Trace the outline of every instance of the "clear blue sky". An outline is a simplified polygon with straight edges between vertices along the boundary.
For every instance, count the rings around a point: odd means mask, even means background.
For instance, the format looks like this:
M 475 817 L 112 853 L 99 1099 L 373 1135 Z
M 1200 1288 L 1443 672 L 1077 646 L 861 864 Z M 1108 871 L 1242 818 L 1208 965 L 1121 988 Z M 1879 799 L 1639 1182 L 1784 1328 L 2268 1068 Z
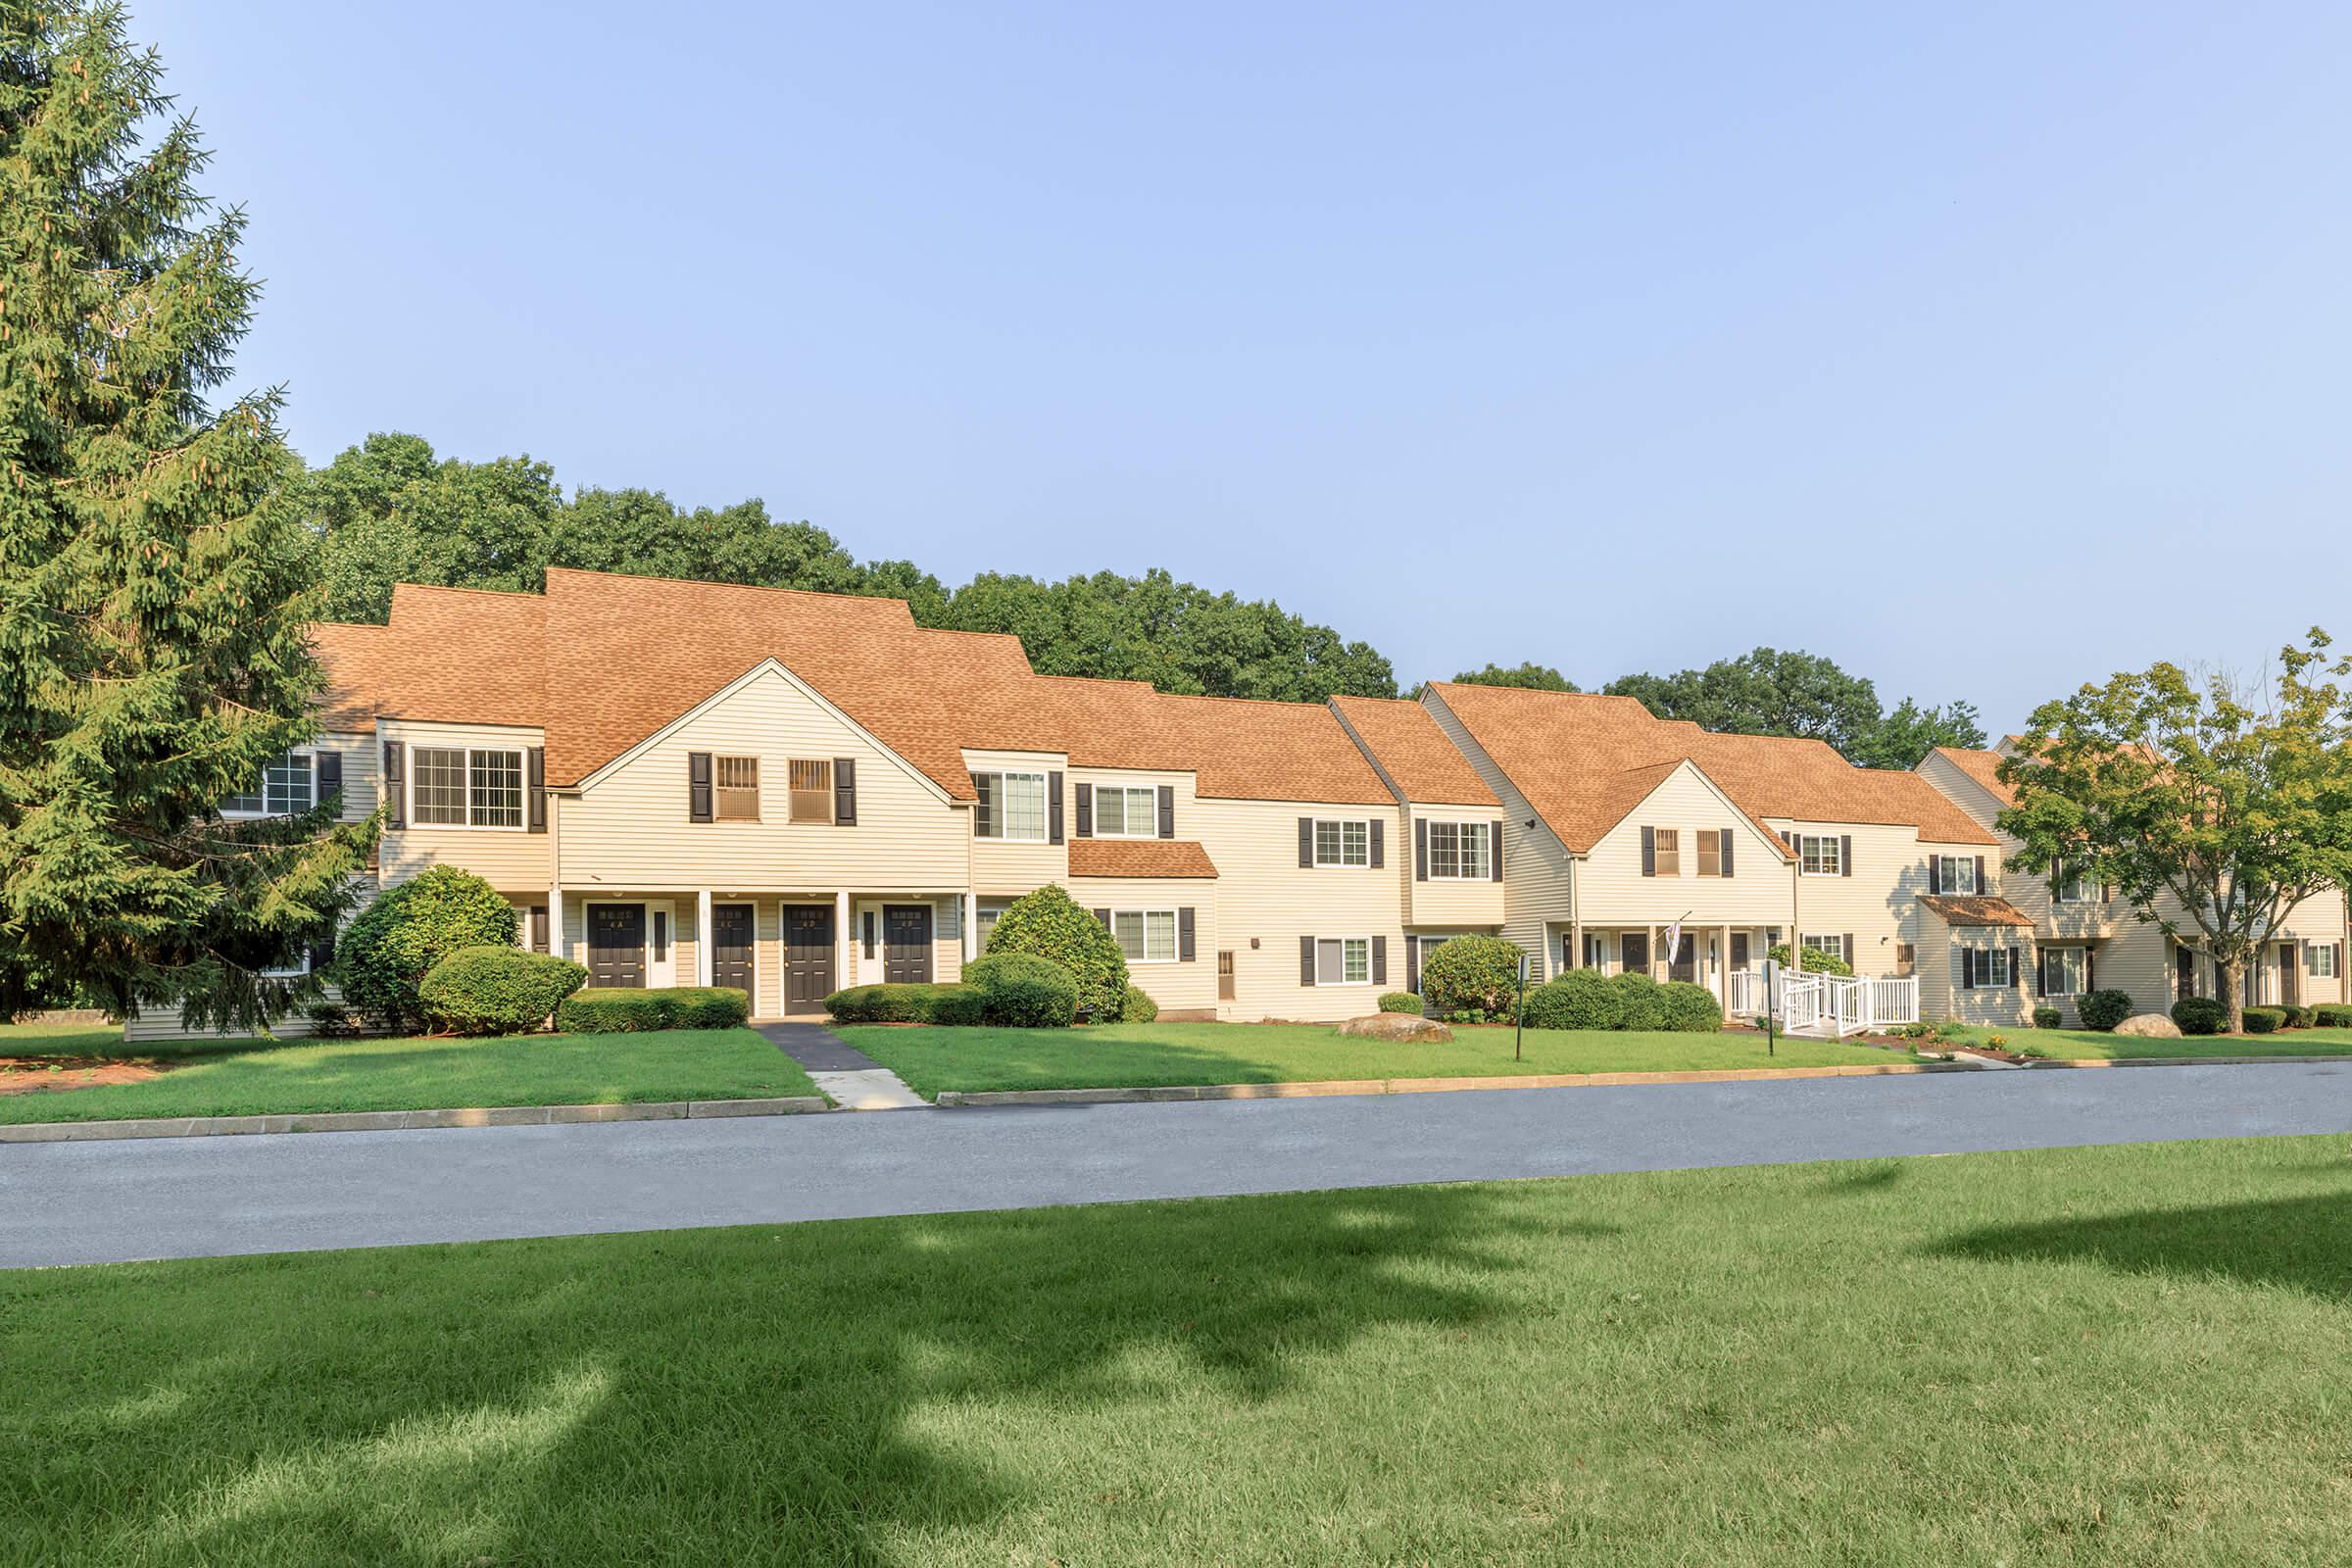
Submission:
M 2163 657 L 2252 662 L 2316 620 L 2352 640 L 2352 11 L 2340 6 L 1629 7 L 662 5 L 147 0 L 133 19 L 218 153 L 209 187 L 251 210 L 249 264 L 269 284 L 239 380 L 289 385 L 294 441 L 315 462 L 379 428 L 417 431 L 448 455 L 548 459 L 567 486 L 641 484 L 696 505 L 763 497 L 774 515 L 817 521 L 861 556 L 910 556 L 952 582 L 988 567 L 1049 574 L 1150 567 L 1283 603 L 1387 651 L 1403 681 L 1533 657 L 1588 685 L 1776 643 L 1828 654 L 1895 696 L 1974 699 L 1995 731 L 2082 680 Z

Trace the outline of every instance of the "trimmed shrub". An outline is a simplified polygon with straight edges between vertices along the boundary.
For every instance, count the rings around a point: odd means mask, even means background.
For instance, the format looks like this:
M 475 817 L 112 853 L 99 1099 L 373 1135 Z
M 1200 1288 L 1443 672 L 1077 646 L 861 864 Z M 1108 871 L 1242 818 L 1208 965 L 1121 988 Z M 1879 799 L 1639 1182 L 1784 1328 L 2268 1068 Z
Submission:
M 2088 992 L 2077 1000 L 2077 1009 L 2083 1027 L 2095 1031 L 2111 1031 L 2134 1013 L 2134 1004 L 2129 994 L 2120 990 L 2107 989 Z
M 2037 1005 L 2033 1010 L 2032 1016 L 2034 1029 L 2055 1030 L 2063 1025 L 2063 1014 L 2058 1007 L 2046 1005 Z
M 2297 1029 L 2309 1027 L 2312 1016 L 2312 1008 L 2298 1004 L 2287 1004 L 2282 1007 L 2284 1015 L 2284 1027 L 2288 1029 Z
M 2185 1036 L 2208 1036 L 2221 1034 L 2228 1024 L 2228 1010 L 2220 1001 L 2206 998 L 2189 998 L 2177 1001 L 2170 1010 L 2170 1017 Z
M 440 961 L 426 975 L 419 988 L 420 1004 L 435 1025 L 467 1035 L 516 1034 L 536 1030 L 548 1021 L 563 1000 L 585 985 L 586 967 L 569 959 L 510 947 L 478 946 L 463 949 Z
M 1499 937 L 1460 936 L 1442 943 L 1424 956 L 1422 974 L 1423 995 L 1434 1009 L 1446 1016 L 1471 1013 L 1508 1020 L 1511 1015 L 1518 986 L 1517 967 L 1522 952 L 1516 945 Z
M 1121 1022 L 1148 1023 L 1155 1020 L 1159 1009 L 1155 1000 L 1140 988 L 1131 984 L 1126 989 L 1120 1011 Z
M 558 1031 L 575 1033 L 644 1032 L 686 1029 L 716 1029 L 742 1026 L 748 1018 L 751 1001 L 744 989 L 728 987 L 680 987 L 672 988 L 588 988 L 573 993 L 555 1009 Z
M 1609 978 L 1606 982 L 1617 997 L 1621 1021 L 1616 1027 L 1629 1030 L 1656 1031 L 1666 1028 L 1666 1004 L 1661 988 L 1649 975 L 1637 971 L 1627 971 Z
M 348 1004 L 391 1031 L 410 1031 L 423 1027 L 429 1019 L 419 994 L 422 982 L 435 965 L 462 949 L 486 946 L 513 949 L 518 922 L 514 907 L 485 880 L 452 866 L 436 866 L 379 895 L 352 920 L 341 936 L 328 974 Z
M 2352 1006 L 2330 1005 L 2317 1005 L 2312 1009 L 2315 1026 L 2327 1028 L 2352 1028 Z
M 928 983 L 878 983 L 847 988 L 824 998 L 825 1010 L 837 1021 L 847 1023 L 903 1023 L 930 1021 L 938 987 Z
M 2266 1035 L 2276 1032 L 2285 1024 L 2285 1013 L 2282 1008 L 2272 1006 L 2251 1006 L 2243 1009 L 2243 1026 L 2247 1035 Z
M 1802 949 L 1800 970 L 1839 976 L 1852 976 L 1852 965 L 1838 956 L 1811 947 Z M 1787 943 L 1772 946 L 1767 955 L 1770 959 L 1785 966 L 1791 964 L 1790 948 Z
M 1671 981 L 1658 988 L 1663 1013 L 1663 1027 L 1671 1031 L 1712 1033 L 1721 1031 L 1723 1015 L 1720 1004 L 1708 989 L 1695 983 Z
M 1413 993 L 1397 991 L 1386 993 L 1379 999 L 1378 1007 L 1380 1011 L 1404 1014 L 1421 1015 L 1425 1009 L 1423 998 Z
M 1525 1000 L 1522 1022 L 1530 1028 L 1576 1030 L 1613 1030 L 1625 1028 L 1623 1000 L 1609 979 L 1592 969 L 1580 969 L 1567 972 L 1530 991 Z
M 983 1016 L 988 1024 L 1008 1027 L 1068 1027 L 1074 1020 L 1079 987 L 1068 969 L 1051 959 L 1030 953 L 992 953 L 964 966 L 964 982 L 981 994 Z
M 1050 884 L 1018 899 L 1004 908 L 988 937 L 987 956 L 1036 956 L 1058 965 L 1074 986 L 1077 1011 L 1097 1022 L 1116 1021 L 1131 979 L 1126 960 L 1111 933 L 1092 912 L 1076 904 L 1060 886 Z

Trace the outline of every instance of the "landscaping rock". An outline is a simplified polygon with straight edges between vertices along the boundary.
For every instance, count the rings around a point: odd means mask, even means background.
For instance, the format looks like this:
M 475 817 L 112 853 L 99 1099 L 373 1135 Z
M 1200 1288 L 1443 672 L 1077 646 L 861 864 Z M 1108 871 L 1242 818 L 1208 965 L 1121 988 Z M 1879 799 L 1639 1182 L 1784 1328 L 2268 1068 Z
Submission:
M 1450 1042 L 1455 1036 L 1447 1026 L 1426 1018 L 1396 1013 L 1383 1013 L 1351 1019 L 1339 1026 L 1339 1033 L 1348 1037 L 1405 1043 L 1430 1043 Z
M 2124 1037 L 2162 1039 L 2179 1039 L 2183 1037 L 2180 1028 L 2169 1017 L 2161 1013 L 2142 1013 L 2131 1017 L 2116 1026 L 2112 1033 Z

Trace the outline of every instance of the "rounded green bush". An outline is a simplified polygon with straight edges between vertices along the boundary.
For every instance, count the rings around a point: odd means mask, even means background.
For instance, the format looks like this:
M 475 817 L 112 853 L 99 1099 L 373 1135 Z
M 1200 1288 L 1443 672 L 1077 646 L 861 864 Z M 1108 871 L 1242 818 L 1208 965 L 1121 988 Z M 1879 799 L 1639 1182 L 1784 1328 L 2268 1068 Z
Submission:
M 847 1023 L 897 1023 L 929 1021 L 936 987 L 926 983 L 879 983 L 848 988 L 824 998 L 825 1011 L 837 1021 Z
M 646 1032 L 686 1029 L 703 1030 L 742 1027 L 749 1015 L 750 1000 L 744 989 L 732 987 L 589 988 L 575 992 L 556 1008 L 557 1030 L 569 1033 Z
M 1723 1027 L 1722 1005 L 1707 988 L 1690 982 L 1670 981 L 1659 988 L 1665 1029 L 1677 1032 L 1717 1033 Z
M 2187 998 L 2176 1002 L 2170 1010 L 2170 1017 L 2185 1036 L 2209 1036 L 2221 1034 L 2228 1026 L 2228 1009 L 2219 1000 L 2205 998 Z
M 2063 1024 L 2063 1014 L 2058 1007 L 2046 1005 L 2037 1005 L 2033 1010 L 2032 1016 L 2034 1028 L 2044 1030 L 2056 1030 Z
M 932 988 L 926 1021 L 935 1025 L 947 1027 L 970 1027 L 979 1025 L 985 1021 L 985 998 L 976 988 L 962 984 L 942 984 Z
M 2248 1035 L 2266 1035 L 2276 1032 L 2285 1024 L 2285 1013 L 2283 1009 L 2273 1006 L 2251 1006 L 2243 1009 L 2242 1013 L 2244 1030 Z
M 2129 994 L 2120 990 L 2104 989 L 2087 992 L 2077 1000 L 2077 1011 L 2084 1029 L 2104 1032 L 2111 1031 L 2132 1014 L 2134 1005 Z
M 964 981 L 981 994 L 986 1023 L 1006 1027 L 1067 1027 L 1074 1022 L 1078 990 L 1073 975 L 1059 963 L 1031 953 L 992 953 L 964 966 Z
M 2315 1026 L 2326 1028 L 2352 1028 L 2352 1006 L 2330 1005 L 2317 1005 L 2312 1009 Z
M 462 949 L 476 947 L 514 948 L 517 926 L 516 911 L 507 899 L 479 876 L 444 864 L 379 894 L 343 931 L 328 975 L 349 1004 L 390 1031 L 413 1031 L 429 1022 L 420 994 L 421 983 L 434 966 Z
M 1059 885 L 1049 884 L 1012 902 L 1001 914 L 988 938 L 987 956 L 1032 955 L 1052 961 L 1069 976 L 1075 988 L 1077 1011 L 1097 1022 L 1116 1021 L 1131 978 L 1125 958 L 1112 934 L 1092 912 L 1076 904 Z
M 2281 1009 L 2284 1014 L 2284 1027 L 2288 1029 L 2299 1029 L 2309 1027 L 2312 1015 L 2312 1008 L 2298 1004 L 2284 1004 Z
M 1667 1008 L 1662 988 L 1649 975 L 1637 971 L 1626 971 L 1609 978 L 1607 982 L 1617 998 L 1621 1022 L 1616 1026 L 1626 1030 L 1656 1031 L 1666 1028 Z
M 546 1023 L 563 1000 L 581 988 L 587 979 L 586 967 L 569 959 L 510 947 L 485 946 L 463 948 L 434 965 L 419 986 L 420 1004 L 434 1026 L 466 1035 L 514 1034 L 534 1030 Z
M 1126 989 L 1121 1007 L 1121 1022 L 1148 1023 L 1155 1020 L 1159 1009 L 1155 1000 L 1140 988 L 1131 984 Z
M 1442 1015 L 1469 1012 L 1508 1019 L 1514 1005 L 1518 987 L 1517 966 L 1522 950 L 1503 938 L 1486 936 L 1459 936 L 1446 941 L 1424 955 L 1421 991 L 1430 1005 Z
M 1396 991 L 1383 994 L 1378 1001 L 1378 1009 L 1383 1012 L 1416 1015 L 1423 1014 L 1425 1006 L 1423 997 L 1410 992 Z
M 1610 980 L 1592 969 L 1573 970 L 1528 992 L 1522 1021 L 1529 1028 L 1575 1030 L 1613 1030 L 1625 1028 L 1623 999 Z

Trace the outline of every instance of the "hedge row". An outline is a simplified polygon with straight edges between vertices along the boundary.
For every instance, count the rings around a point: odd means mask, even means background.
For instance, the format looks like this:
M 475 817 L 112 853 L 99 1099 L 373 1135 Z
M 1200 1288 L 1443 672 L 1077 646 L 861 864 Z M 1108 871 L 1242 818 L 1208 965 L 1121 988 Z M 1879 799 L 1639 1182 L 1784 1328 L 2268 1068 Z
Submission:
M 982 998 L 976 989 L 960 984 L 886 983 L 849 987 L 824 998 L 824 1006 L 836 1023 L 924 1023 L 950 1025 L 970 1025 L 982 1022 Z
M 589 988 L 577 992 L 560 1004 L 555 1020 L 560 1031 L 578 1033 L 637 1032 L 683 1029 L 715 1029 L 741 1026 L 749 1019 L 750 998 L 743 989 L 730 987 L 678 987 L 651 989 L 629 988 Z
M 1574 970 L 1534 989 L 1526 997 L 1521 1020 L 1527 1027 L 1581 1030 L 1631 1030 L 1683 1032 L 1718 1032 L 1724 1023 L 1721 1005 L 1707 988 L 1688 982 L 1659 983 L 1638 971 L 1605 976 L 1594 970 Z

